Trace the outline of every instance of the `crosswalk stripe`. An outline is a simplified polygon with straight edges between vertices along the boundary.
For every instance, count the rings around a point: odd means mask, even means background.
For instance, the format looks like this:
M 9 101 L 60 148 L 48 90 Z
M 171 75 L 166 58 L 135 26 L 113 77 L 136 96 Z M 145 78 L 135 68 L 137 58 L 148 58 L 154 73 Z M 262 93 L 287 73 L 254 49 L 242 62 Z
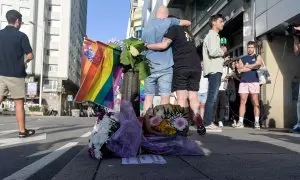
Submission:
M 91 132 L 88 132 L 86 133 L 79 137 L 83 138 L 86 138 L 90 136 L 91 134 Z
M 61 147 L 57 149 L 51 153 L 42 158 L 27 166 L 20 170 L 5 178 L 3 179 L 6 180 L 25 179 L 27 179 L 28 178 L 46 166 L 52 162 L 57 159 L 69 150 L 78 144 L 78 142 L 70 142 Z
M 10 146 L 23 143 L 27 143 L 36 141 L 45 140 L 47 135 L 45 134 L 47 133 L 43 133 L 43 134 L 25 138 L 4 138 L 0 139 L 0 147 Z

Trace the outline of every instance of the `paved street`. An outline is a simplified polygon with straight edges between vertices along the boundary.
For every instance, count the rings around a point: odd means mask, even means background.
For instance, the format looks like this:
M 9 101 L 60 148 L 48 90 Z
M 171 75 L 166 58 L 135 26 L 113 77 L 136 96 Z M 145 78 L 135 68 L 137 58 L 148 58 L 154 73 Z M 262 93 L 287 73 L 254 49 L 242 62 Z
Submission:
M 88 158 L 87 150 L 83 149 L 59 174 L 55 176 L 54 180 L 78 179 L 115 180 L 128 180 L 126 179 L 142 180 L 146 179 L 153 180 L 180 180 L 184 179 L 189 180 L 193 179 L 196 180 L 222 180 L 226 179 L 231 180 L 246 180 L 250 179 L 269 180 L 279 179 L 286 180 L 296 180 L 300 179 L 300 134 L 283 133 L 265 130 L 243 129 L 239 129 L 225 128 L 223 133 L 217 134 L 209 134 L 203 137 L 199 137 L 193 129 L 191 138 L 196 139 L 203 149 L 208 155 L 204 157 L 187 156 L 169 157 L 164 157 L 168 164 L 160 165 L 156 164 L 150 165 L 122 165 L 120 158 L 111 158 L 98 161 Z
M 94 123 L 94 119 L 65 117 L 45 117 L 27 118 L 27 128 L 31 128 L 36 129 L 37 134 L 35 136 L 23 139 L 19 139 L 17 136 L 17 126 L 15 117 L 0 117 L 0 179 L 22 179 L 26 178 L 31 179 L 50 179 L 62 169 L 83 147 L 85 147 L 88 141 L 89 133 Z
M 82 118 L 46 117 L 28 119 L 28 127 L 37 129 L 37 135 L 26 139 L 22 139 L 16 138 L 16 125 L 14 117 L 0 117 L 0 179 L 52 179 L 56 180 L 77 179 L 97 180 L 104 179 L 172 179 L 215 179 L 285 179 L 300 179 L 300 135 L 268 130 L 238 129 L 225 128 L 223 133 L 217 134 L 209 134 L 203 137 L 199 137 L 193 129 L 191 138 L 196 140 L 207 155 L 198 157 L 192 156 L 164 157 L 168 164 L 161 165 L 121 165 L 121 158 L 110 158 L 99 161 L 91 159 L 87 153 L 87 146 L 89 133 L 94 123 L 94 119 Z

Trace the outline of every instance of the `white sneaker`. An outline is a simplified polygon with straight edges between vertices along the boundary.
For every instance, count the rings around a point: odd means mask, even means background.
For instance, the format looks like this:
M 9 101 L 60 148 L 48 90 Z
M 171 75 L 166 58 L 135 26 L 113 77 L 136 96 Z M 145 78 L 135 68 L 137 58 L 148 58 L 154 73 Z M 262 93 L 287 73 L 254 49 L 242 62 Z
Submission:
M 234 127 L 235 128 L 244 128 L 244 124 L 242 122 L 238 122 Z
M 259 122 L 255 122 L 254 125 L 255 130 L 256 129 L 260 129 L 260 125 Z
M 222 132 L 222 129 L 217 126 L 213 123 L 211 125 L 204 127 L 206 128 L 206 132 Z
M 297 132 L 300 133 L 300 123 L 297 123 L 293 128 L 293 132 Z
M 223 123 L 224 122 L 220 121 L 218 123 L 219 128 L 223 128 Z
M 232 126 L 233 127 L 235 127 L 237 124 L 236 120 L 234 120 Z

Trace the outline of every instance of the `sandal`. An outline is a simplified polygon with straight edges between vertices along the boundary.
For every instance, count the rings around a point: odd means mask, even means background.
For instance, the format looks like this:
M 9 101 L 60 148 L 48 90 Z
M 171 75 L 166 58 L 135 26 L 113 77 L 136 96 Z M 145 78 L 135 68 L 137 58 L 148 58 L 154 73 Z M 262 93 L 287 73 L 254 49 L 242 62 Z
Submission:
M 35 130 L 25 129 L 25 132 L 19 132 L 19 136 L 20 138 L 24 138 L 29 137 L 35 134 Z

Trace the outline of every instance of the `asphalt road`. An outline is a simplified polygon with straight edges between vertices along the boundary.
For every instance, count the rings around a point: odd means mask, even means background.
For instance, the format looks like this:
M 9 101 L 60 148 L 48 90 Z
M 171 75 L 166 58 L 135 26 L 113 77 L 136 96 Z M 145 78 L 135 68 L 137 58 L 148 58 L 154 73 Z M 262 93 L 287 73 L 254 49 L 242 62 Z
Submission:
M 80 150 L 87 145 L 89 136 L 95 120 L 94 118 L 84 118 L 62 117 L 33 117 L 27 118 L 27 128 L 31 128 L 36 129 L 36 135 L 32 137 L 21 139 L 17 137 L 17 126 L 15 117 L 6 117 L 0 116 L 0 179 L 46 179 L 50 179 L 62 169 L 67 163 L 71 161 Z

